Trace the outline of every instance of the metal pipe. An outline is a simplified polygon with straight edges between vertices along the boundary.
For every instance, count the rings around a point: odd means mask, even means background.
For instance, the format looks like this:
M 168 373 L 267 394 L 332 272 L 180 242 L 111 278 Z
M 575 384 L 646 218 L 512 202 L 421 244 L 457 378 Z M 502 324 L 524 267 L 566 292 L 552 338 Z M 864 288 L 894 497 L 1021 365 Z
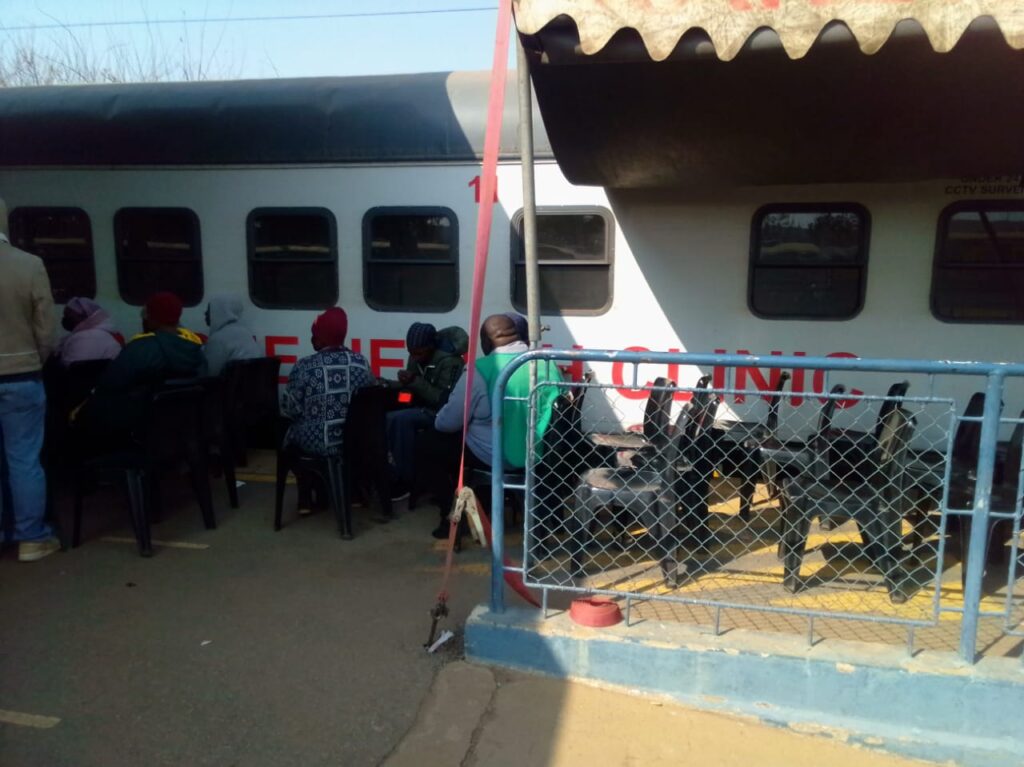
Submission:
M 517 33 L 517 70 L 519 117 L 519 140 L 521 160 L 523 196 L 522 216 L 526 287 L 528 331 L 529 345 L 531 349 L 539 348 L 541 340 L 537 246 L 536 197 L 534 158 L 533 114 L 531 84 L 526 52 Z
M 996 451 L 1001 410 L 1004 378 L 1000 370 L 989 375 L 985 392 L 985 404 L 983 410 L 970 537 L 969 541 L 967 570 L 964 592 L 964 610 L 962 619 L 959 654 L 962 660 L 972 664 L 975 660 L 982 585 L 989 529 L 989 518 Z

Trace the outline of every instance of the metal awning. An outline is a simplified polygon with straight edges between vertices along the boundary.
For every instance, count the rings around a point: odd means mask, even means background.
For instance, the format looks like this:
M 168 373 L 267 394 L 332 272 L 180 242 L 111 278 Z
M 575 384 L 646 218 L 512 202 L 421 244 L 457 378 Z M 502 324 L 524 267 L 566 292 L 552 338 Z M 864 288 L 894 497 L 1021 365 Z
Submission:
M 574 183 L 623 188 L 899 181 L 1020 173 L 1024 168 L 1024 143 L 1019 139 L 1024 111 L 1024 3 L 1018 0 L 636 0 L 515 0 L 516 20 L 552 149 L 566 176 Z
M 839 20 L 852 32 L 864 54 L 878 52 L 900 22 L 913 19 L 920 25 L 935 51 L 949 52 L 972 22 L 986 15 L 999 25 L 1008 43 L 1015 48 L 1024 48 L 1024 3 L 1016 0 L 645 0 L 514 0 L 516 22 L 520 33 L 533 36 L 558 17 L 570 17 L 577 27 L 581 52 L 590 55 L 600 51 L 621 30 L 629 29 L 637 31 L 652 59 L 659 62 L 669 57 L 690 30 L 701 30 L 707 35 L 721 60 L 732 60 L 756 32 L 767 27 L 774 31 L 790 59 L 804 57 L 826 26 Z

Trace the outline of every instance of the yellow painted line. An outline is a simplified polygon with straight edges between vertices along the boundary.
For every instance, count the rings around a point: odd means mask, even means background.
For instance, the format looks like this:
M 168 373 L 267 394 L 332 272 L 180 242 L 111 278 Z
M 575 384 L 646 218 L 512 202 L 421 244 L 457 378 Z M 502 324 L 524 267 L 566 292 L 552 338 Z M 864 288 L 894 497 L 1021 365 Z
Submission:
M 248 482 L 272 484 L 276 483 L 276 476 L 271 474 L 245 473 L 236 472 L 236 480 Z M 295 484 L 294 476 L 288 475 L 287 484 L 291 485 Z
M 151 542 L 153 545 L 170 548 L 174 548 L 196 550 L 201 550 L 210 548 L 208 544 L 188 542 L 184 541 L 165 541 L 152 538 Z M 133 544 L 134 546 L 137 542 L 135 538 L 112 536 L 104 536 L 100 540 L 107 542 Z
M 490 571 L 490 563 L 465 563 L 467 564 L 455 565 L 452 567 L 453 572 L 475 575 L 487 575 Z M 418 572 L 429 573 L 439 573 L 444 571 L 443 566 L 432 566 L 428 567 L 422 567 L 417 569 Z
M 53 727 L 60 723 L 60 719 L 56 717 L 30 714 L 19 712 L 0 709 L 0 723 L 3 723 L 26 727 L 31 727 L 41 729 L 48 729 Z

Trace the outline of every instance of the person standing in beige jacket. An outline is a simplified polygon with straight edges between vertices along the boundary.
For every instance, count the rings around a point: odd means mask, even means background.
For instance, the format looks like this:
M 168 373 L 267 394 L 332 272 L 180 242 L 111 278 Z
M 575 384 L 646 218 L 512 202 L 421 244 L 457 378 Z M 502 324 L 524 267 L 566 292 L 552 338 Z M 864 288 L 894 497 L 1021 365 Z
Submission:
M 6 513 L 13 514 L 13 535 L 19 546 L 19 561 L 32 561 L 41 559 L 59 549 L 59 544 L 45 519 L 46 499 L 46 481 L 40 458 L 43 442 L 46 401 L 42 378 L 42 367 L 55 345 L 55 320 L 50 284 L 42 259 L 11 246 L 7 237 L 6 214 L 0 202 L 0 440 L 3 450 L 0 460 L 0 491 Z

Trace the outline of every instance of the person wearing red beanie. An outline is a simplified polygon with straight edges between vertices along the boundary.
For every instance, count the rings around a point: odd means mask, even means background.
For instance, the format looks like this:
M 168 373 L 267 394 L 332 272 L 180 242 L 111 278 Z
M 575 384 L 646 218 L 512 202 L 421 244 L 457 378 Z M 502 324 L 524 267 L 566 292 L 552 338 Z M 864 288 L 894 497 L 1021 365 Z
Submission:
M 333 307 L 320 314 L 312 325 L 311 331 L 314 353 L 297 361 L 290 372 L 282 403 L 282 413 L 292 420 L 285 438 L 285 448 L 296 453 L 318 456 L 339 456 L 343 447 L 345 424 L 353 397 L 358 390 L 376 383 L 365 357 L 344 347 L 348 326 L 347 314 L 339 307 Z M 299 487 L 299 514 L 307 514 L 313 509 L 310 478 L 296 474 Z

